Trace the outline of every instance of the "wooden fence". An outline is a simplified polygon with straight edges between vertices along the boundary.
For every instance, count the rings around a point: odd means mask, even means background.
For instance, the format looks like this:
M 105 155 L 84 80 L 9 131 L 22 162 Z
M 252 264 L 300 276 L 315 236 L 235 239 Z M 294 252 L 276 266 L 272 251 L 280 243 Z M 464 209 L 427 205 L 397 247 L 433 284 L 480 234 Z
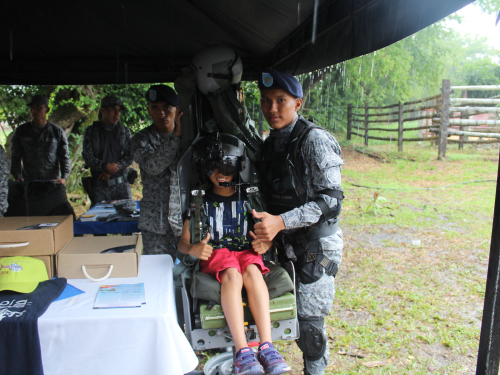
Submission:
M 436 125 L 431 131 L 439 135 L 439 143 L 438 159 L 444 159 L 448 143 L 459 143 L 459 149 L 463 143 L 473 144 L 496 143 L 500 143 L 500 120 L 497 119 L 500 112 L 500 107 L 494 107 L 500 103 L 500 99 L 496 98 L 467 98 L 468 91 L 500 91 L 500 85 L 476 86 L 451 86 L 450 80 L 442 80 L 442 105 L 439 117 L 432 120 Z M 483 118 L 469 119 L 470 116 L 478 115 L 479 114 L 492 114 L 496 119 L 487 119 Z M 450 96 L 458 91 L 462 91 L 462 97 L 458 98 L 453 98 Z M 454 135 L 459 135 L 459 140 L 448 138 Z M 470 140 L 469 136 L 478 137 L 476 140 Z
M 441 95 L 437 95 L 410 102 L 404 102 L 387 106 L 377 107 L 369 106 L 366 101 L 363 114 L 359 111 L 363 107 L 354 107 L 348 104 L 347 127 L 347 139 L 350 140 L 353 135 L 363 137 L 366 147 L 370 139 L 389 141 L 393 141 L 397 139 L 399 152 L 403 150 L 403 142 L 411 142 L 438 139 L 437 135 L 434 136 L 404 137 L 404 132 L 413 131 L 428 131 L 433 118 L 435 118 L 440 106 L 441 99 Z M 396 133 L 396 136 L 382 137 L 370 136 L 369 130 Z M 410 122 L 419 121 L 419 126 L 405 127 L 404 124 Z M 382 124 L 397 124 L 397 128 L 376 127 Z M 378 124 L 374 126 L 370 127 L 370 124 Z
M 463 144 L 500 143 L 500 128 L 490 127 L 500 125 L 500 119 L 472 119 L 468 117 L 480 114 L 491 114 L 497 117 L 500 112 L 500 107 L 491 107 L 500 103 L 500 98 L 491 98 L 477 99 L 467 98 L 467 92 L 477 90 L 500 91 L 500 86 L 450 86 L 450 80 L 442 80 L 441 94 L 415 101 L 407 102 L 380 107 L 371 107 L 366 102 L 364 107 L 358 107 L 348 106 L 347 121 L 347 140 L 351 139 L 352 135 L 363 137 L 366 147 L 370 139 L 389 141 L 398 140 L 398 150 L 403 152 L 403 142 L 410 142 L 435 140 L 439 148 L 438 159 L 444 159 L 447 143 L 458 143 L 460 149 Z M 370 136 L 370 131 L 380 131 L 398 133 L 394 136 L 384 137 Z M 419 130 L 418 137 L 404 137 L 404 132 Z M 451 94 L 458 91 L 462 92 L 462 98 L 451 98 Z M 397 128 L 377 127 L 382 124 L 397 124 Z M 406 122 L 414 122 L 418 120 L 418 126 L 404 126 Z M 458 135 L 460 139 L 449 139 L 449 137 Z M 478 140 L 469 140 L 470 136 L 478 137 Z

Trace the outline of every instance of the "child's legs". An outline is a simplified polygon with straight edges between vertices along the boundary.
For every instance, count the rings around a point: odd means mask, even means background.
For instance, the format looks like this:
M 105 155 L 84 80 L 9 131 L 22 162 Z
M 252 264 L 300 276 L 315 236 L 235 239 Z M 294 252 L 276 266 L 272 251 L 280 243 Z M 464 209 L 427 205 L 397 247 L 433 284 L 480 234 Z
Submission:
M 228 268 L 219 273 L 221 284 L 221 305 L 232 336 L 235 344 L 236 351 L 247 346 L 244 330 L 244 317 L 241 293 L 243 284 L 242 276 L 237 268 Z
M 267 341 L 272 342 L 271 333 L 271 325 L 269 307 L 269 295 L 266 283 L 263 278 L 261 269 L 256 264 L 250 264 L 242 271 L 243 285 L 244 285 L 248 296 L 249 306 L 258 329 L 261 344 L 262 343 Z

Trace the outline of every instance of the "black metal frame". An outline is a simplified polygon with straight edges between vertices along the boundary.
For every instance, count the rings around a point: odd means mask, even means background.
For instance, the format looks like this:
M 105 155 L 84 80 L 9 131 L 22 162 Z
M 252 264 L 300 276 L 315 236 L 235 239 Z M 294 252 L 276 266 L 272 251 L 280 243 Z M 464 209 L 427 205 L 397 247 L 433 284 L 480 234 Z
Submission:
M 500 350 L 500 183 L 500 159 L 497 179 L 495 205 L 494 212 L 488 270 L 485 295 L 479 347 L 476 374 L 481 375 L 489 375 L 498 374 L 499 370 Z

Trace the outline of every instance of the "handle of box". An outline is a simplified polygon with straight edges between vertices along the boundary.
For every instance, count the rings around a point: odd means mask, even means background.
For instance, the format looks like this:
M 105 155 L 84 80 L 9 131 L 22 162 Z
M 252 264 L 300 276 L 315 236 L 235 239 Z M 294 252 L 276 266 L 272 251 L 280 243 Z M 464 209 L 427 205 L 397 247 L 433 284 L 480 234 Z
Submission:
M 82 270 L 87 279 L 96 282 L 102 281 L 106 279 L 110 276 L 113 269 L 113 265 L 110 265 L 109 271 L 108 272 L 104 277 L 97 279 L 92 277 L 88 275 L 85 265 L 82 265 Z
M 31 243 L 27 242 L 24 242 L 20 243 L 16 243 L 0 244 L 0 248 L 12 248 L 28 246 Z

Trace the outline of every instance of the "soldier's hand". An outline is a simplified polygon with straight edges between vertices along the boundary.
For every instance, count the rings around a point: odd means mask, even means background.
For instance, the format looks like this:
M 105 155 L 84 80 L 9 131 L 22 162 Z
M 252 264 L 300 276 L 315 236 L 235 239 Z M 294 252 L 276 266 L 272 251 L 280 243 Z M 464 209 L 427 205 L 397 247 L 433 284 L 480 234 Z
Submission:
M 192 246 L 190 252 L 189 250 L 189 254 L 194 256 L 199 259 L 203 260 L 207 260 L 211 257 L 213 250 L 212 246 L 208 245 L 208 241 L 210 240 L 210 233 L 207 233 L 207 235 L 201 242 L 197 244 Z
M 177 110 L 174 123 L 175 125 L 174 131 L 174 135 L 179 138 L 181 137 L 181 122 L 180 120 L 183 114 L 183 112 L 179 112 L 179 110 Z
M 24 179 L 23 178 L 19 178 L 15 180 L 18 182 L 24 182 Z
M 65 185 L 67 181 L 67 179 L 65 178 L 58 178 L 60 179 L 55 179 L 54 182 L 55 184 L 60 185 L 60 184 Z
M 261 255 L 267 252 L 272 245 L 274 243 L 270 242 L 266 242 L 259 239 L 257 237 L 252 231 L 249 231 L 250 236 L 255 240 L 251 242 L 251 244 L 253 249 L 257 254 Z
M 111 175 L 105 172 L 101 172 L 99 176 L 98 175 L 98 180 L 107 180 L 109 179 Z
M 260 219 L 260 221 L 254 225 L 254 231 L 258 239 L 265 242 L 269 242 L 274 239 L 278 232 L 285 229 L 285 225 L 283 220 L 280 215 L 275 216 L 265 212 L 258 213 L 253 208 L 252 213 L 255 219 Z
M 110 175 L 112 175 L 118 172 L 120 167 L 120 165 L 116 163 L 108 163 L 106 166 L 106 172 Z

